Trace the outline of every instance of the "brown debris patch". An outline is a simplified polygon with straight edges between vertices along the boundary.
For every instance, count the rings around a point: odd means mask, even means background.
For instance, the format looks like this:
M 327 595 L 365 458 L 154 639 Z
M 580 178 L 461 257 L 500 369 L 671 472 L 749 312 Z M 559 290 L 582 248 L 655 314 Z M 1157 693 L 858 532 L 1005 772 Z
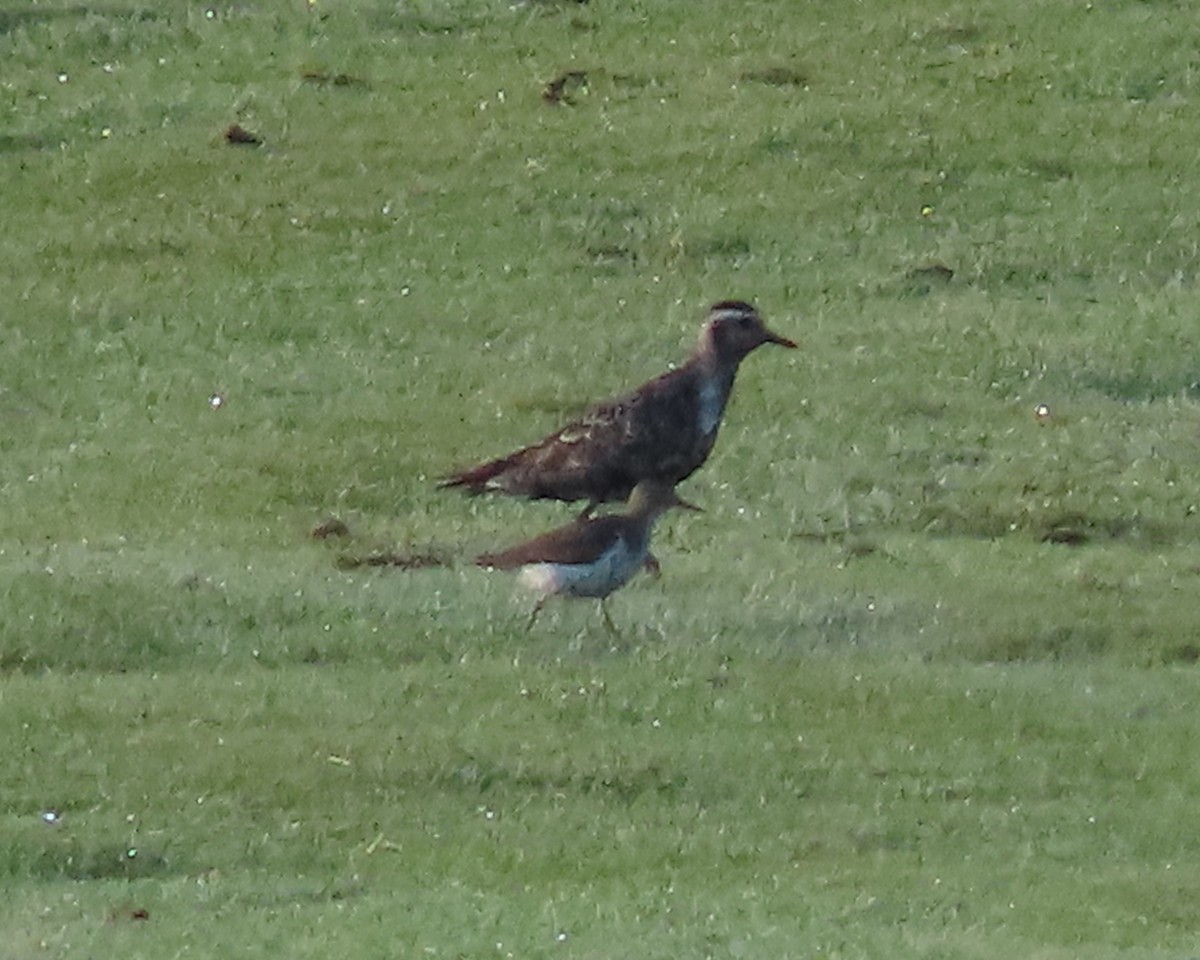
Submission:
M 1089 542 L 1091 538 L 1086 530 L 1073 526 L 1063 526 L 1061 527 L 1054 527 L 1045 532 L 1040 538 L 1041 542 L 1072 546 L 1080 546 Z
M 407 571 L 450 566 L 450 561 L 446 556 L 433 552 L 389 552 L 385 551 L 361 555 L 343 554 L 337 558 L 336 565 L 340 570 L 351 570 L 367 567 L 390 567 Z
M 306 82 L 321 86 L 330 86 L 346 88 L 357 88 L 364 89 L 370 86 L 365 79 L 344 73 L 332 73 L 321 70 L 308 70 L 301 73 L 301 78 Z
M 224 139 L 228 144 L 235 145 L 259 145 L 263 142 L 258 136 L 242 127 L 240 124 L 235 123 L 228 126 L 224 133 Z
M 586 90 L 588 83 L 588 74 L 584 71 L 573 70 L 563 72 L 548 83 L 542 93 L 542 99 L 546 102 L 553 105 L 566 104 L 570 105 L 574 103 L 574 96 Z
M 793 68 L 781 66 L 770 66 L 762 68 L 743 72 L 739 78 L 744 82 L 749 82 L 778 87 L 806 87 L 810 81 L 806 74 Z
M 317 524 L 311 532 L 311 536 L 315 539 L 345 538 L 350 536 L 350 531 L 346 523 L 336 517 L 329 517 Z
M 948 283 L 954 276 L 954 270 L 943 263 L 935 262 L 912 268 L 908 273 L 908 278 L 915 280 L 934 280 Z
M 106 922 L 110 924 L 133 921 L 148 921 L 150 916 L 147 909 L 130 905 L 122 905 L 111 910 L 106 917 Z

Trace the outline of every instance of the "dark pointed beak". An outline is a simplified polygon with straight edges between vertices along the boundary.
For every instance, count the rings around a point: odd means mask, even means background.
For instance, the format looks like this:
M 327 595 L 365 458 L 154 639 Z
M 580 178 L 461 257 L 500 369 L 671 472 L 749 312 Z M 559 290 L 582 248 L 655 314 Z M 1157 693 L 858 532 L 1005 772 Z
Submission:
M 686 500 L 677 497 L 674 506 L 691 511 L 698 512 L 705 512 L 702 508 Z
M 776 344 L 789 349 L 796 349 L 799 345 L 794 341 L 764 328 L 765 340 L 767 342 Z

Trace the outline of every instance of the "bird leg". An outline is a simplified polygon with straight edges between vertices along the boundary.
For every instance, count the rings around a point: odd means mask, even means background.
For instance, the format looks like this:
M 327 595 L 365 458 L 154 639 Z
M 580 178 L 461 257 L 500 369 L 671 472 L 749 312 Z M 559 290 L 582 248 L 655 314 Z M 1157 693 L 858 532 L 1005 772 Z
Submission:
M 526 632 L 531 630 L 539 614 L 547 599 L 547 597 L 542 597 L 534 606 L 526 626 Z
M 612 620 L 607 610 L 604 597 L 599 600 L 600 608 L 606 627 L 613 637 L 618 640 L 622 639 L 621 635 Z

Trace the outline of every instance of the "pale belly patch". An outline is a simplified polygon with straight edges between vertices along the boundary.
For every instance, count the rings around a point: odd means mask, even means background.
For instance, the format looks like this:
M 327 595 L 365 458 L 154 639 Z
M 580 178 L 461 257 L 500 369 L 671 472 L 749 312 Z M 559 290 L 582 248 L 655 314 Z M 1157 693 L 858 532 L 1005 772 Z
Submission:
M 619 539 L 592 564 L 572 564 L 538 563 L 527 565 L 522 569 L 519 579 L 524 586 L 543 596 L 554 594 L 573 597 L 604 597 L 626 583 L 643 564 L 646 551 L 633 551 L 623 539 Z

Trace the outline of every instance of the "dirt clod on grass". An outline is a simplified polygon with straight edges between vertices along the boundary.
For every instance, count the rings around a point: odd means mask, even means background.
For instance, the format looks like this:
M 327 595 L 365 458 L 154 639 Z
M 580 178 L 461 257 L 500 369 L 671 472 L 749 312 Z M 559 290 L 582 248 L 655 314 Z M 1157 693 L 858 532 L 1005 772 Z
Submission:
M 585 90 L 588 84 L 588 75 L 586 71 L 573 71 L 562 72 L 547 84 L 542 93 L 542 99 L 546 102 L 553 105 L 566 104 L 570 105 L 574 103 L 574 95 Z
M 224 133 L 224 138 L 227 143 L 231 145 L 241 145 L 252 146 L 259 145 L 263 142 L 257 135 L 243 128 L 240 124 L 235 123 L 228 126 Z
M 740 75 L 740 79 L 744 82 L 760 83 L 765 85 L 779 87 L 805 87 L 809 81 L 807 74 L 793 68 L 782 66 L 769 66 L 762 68 L 745 71 Z
M 315 539 L 345 538 L 350 536 L 350 530 L 347 524 L 337 517 L 328 517 L 317 524 L 311 531 L 311 536 Z
M 144 908 L 126 904 L 113 909 L 106 915 L 106 923 L 113 924 L 124 922 L 148 921 L 150 917 L 149 911 Z
M 1041 542 L 1071 546 L 1082 546 L 1090 541 L 1091 537 L 1087 531 L 1079 527 L 1073 526 L 1055 526 L 1046 531 L 1040 538 Z
M 301 73 L 301 79 L 308 83 L 323 86 L 366 89 L 370 86 L 365 79 L 345 73 L 332 73 L 321 70 L 306 70 Z
M 953 278 L 955 271 L 944 263 L 934 262 L 915 267 L 908 272 L 908 279 L 913 280 L 926 280 L 948 282 Z

